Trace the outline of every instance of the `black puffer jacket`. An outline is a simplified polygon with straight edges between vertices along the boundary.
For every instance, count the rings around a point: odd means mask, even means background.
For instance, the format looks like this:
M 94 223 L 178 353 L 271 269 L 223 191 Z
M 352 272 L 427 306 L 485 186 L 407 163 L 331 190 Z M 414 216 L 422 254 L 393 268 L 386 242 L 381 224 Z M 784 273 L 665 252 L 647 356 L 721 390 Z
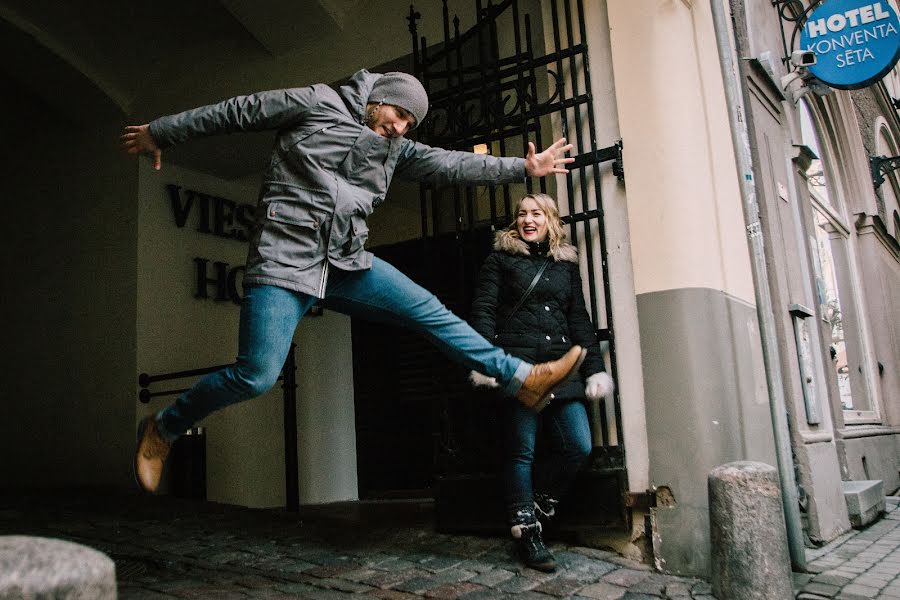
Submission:
M 582 381 L 574 381 L 559 389 L 556 395 L 561 398 L 584 398 L 584 379 L 605 369 L 597 338 L 585 306 L 576 248 L 567 242 L 550 255 L 551 261 L 523 305 L 508 319 L 509 314 L 531 283 L 540 266 L 548 255 L 549 243 L 526 243 L 507 229 L 496 235 L 494 249 L 481 268 L 478 287 L 470 317 L 471 325 L 484 337 L 513 355 L 533 363 L 555 360 L 577 343 L 588 350 L 587 356 L 580 370 Z

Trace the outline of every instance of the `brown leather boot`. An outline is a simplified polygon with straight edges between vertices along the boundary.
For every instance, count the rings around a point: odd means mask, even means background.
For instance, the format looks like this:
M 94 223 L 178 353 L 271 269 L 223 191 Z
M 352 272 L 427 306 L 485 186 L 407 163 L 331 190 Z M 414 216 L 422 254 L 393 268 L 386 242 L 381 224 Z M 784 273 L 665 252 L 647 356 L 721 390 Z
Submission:
M 142 420 L 138 430 L 138 442 L 134 465 L 135 477 L 138 484 L 145 492 L 155 493 L 159 485 L 165 461 L 172 445 L 161 436 L 156 425 L 155 417 L 151 415 Z
M 580 367 L 587 353 L 582 347 L 575 345 L 567 353 L 557 360 L 534 365 L 521 388 L 516 395 L 517 399 L 528 408 L 538 413 L 546 407 L 553 398 L 554 389 Z

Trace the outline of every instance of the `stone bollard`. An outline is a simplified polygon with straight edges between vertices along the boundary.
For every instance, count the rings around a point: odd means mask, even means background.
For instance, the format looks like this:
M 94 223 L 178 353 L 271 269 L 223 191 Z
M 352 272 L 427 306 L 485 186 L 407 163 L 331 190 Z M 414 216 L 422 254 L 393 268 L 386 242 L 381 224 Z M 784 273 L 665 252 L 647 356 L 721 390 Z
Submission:
M 731 600 L 793 600 L 791 568 L 777 470 L 773 467 L 764 463 L 743 461 L 725 464 L 714 469 L 709 474 L 708 483 L 710 520 L 712 580 L 713 592 L 717 598 Z
M 115 600 L 117 595 L 114 562 L 103 553 L 81 545 L 61 540 L 27 536 L 0 536 L 0 600 L 24 599 L 33 600 Z

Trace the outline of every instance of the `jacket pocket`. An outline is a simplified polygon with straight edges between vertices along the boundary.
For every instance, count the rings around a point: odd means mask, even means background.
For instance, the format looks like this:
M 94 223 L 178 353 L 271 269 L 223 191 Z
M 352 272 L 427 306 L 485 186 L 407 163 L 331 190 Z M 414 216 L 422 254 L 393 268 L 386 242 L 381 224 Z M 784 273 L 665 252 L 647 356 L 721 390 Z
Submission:
M 359 215 L 354 214 L 351 217 L 352 238 L 350 248 L 350 253 L 351 255 L 364 249 L 364 247 L 369 235 L 369 231 L 367 223 L 364 217 Z
M 287 160 L 294 149 L 310 137 L 324 132 L 331 128 L 334 124 L 321 125 L 323 124 L 317 124 L 312 127 L 303 128 L 282 134 L 280 134 L 276 140 L 275 149 L 271 156 L 269 169 L 273 169 Z
M 339 172 L 350 182 L 372 192 L 382 192 L 386 190 L 388 181 L 385 168 L 391 146 L 390 141 L 382 137 L 366 126 L 361 126 L 360 132 L 339 168 Z
M 259 254 L 266 259 L 297 267 L 305 267 L 315 263 L 324 256 L 324 238 L 323 231 L 328 225 L 328 213 L 309 202 L 292 202 L 272 201 L 265 204 L 265 218 L 259 243 Z

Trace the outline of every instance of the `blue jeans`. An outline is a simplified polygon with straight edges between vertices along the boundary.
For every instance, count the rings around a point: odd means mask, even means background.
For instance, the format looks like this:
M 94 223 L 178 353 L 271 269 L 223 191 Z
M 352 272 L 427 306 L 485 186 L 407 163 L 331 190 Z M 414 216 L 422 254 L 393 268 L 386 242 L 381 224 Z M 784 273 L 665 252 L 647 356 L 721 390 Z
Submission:
M 505 394 L 512 396 L 520 389 L 532 366 L 492 345 L 448 309 L 432 294 L 418 285 L 385 261 L 374 258 L 370 270 L 344 271 L 331 267 L 326 292 L 326 306 L 350 315 L 397 324 L 422 333 L 449 357 L 466 367 L 496 378 Z M 288 353 L 297 324 L 317 300 L 314 296 L 278 287 L 265 286 L 247 286 L 241 309 L 238 356 L 235 364 L 207 376 L 178 398 L 176 403 L 162 410 L 156 418 L 160 431 L 170 442 L 207 415 L 229 405 L 256 397 L 268 391 L 276 382 Z
M 502 473 L 509 515 L 515 515 L 518 510 L 533 508 L 535 490 L 558 499 L 567 491 L 579 470 L 585 463 L 591 452 L 592 444 L 587 414 L 584 404 L 579 401 L 561 401 L 550 404 L 541 414 L 535 414 L 517 402 L 507 402 L 510 413 L 507 420 L 506 455 Z M 539 426 L 543 428 L 549 446 L 535 463 L 535 448 Z

